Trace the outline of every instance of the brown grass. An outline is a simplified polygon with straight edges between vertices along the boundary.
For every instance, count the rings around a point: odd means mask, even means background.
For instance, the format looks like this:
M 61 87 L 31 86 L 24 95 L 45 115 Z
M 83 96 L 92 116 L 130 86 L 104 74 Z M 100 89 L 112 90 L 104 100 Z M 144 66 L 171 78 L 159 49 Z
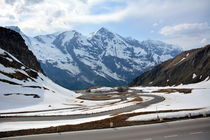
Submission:
M 97 96 L 92 96 L 91 95 L 92 99 L 97 99 L 104 100 L 111 99 L 111 97 L 109 96 L 99 96 L 95 95 Z
M 174 88 L 171 88 L 167 89 L 160 89 L 152 92 L 155 93 L 175 93 L 173 92 L 185 93 L 185 94 L 193 92 L 192 91 L 192 89 L 178 89 Z
M 117 90 L 119 92 L 127 92 L 129 88 L 130 87 L 118 87 Z
M 40 98 L 40 96 L 36 94 L 24 94 L 22 95 L 28 96 L 32 96 L 34 98 Z
M 101 86 L 95 86 L 91 87 L 87 89 L 84 90 L 87 92 L 91 92 L 91 89 L 95 89 L 103 87 Z
M 1 82 L 3 82 L 15 85 L 22 85 L 11 81 L 9 81 L 4 79 L 0 79 Z
M 36 72 L 32 70 L 28 69 L 27 71 L 26 69 L 26 72 L 30 77 L 37 78 L 38 76 L 37 72 Z
M 14 78 L 20 80 L 26 80 L 30 79 L 34 81 L 33 79 L 26 75 L 22 73 L 18 72 L 12 73 L 8 73 L 0 71 L 0 73 L 7 76 L 11 78 Z
M 124 92 L 122 93 L 117 93 L 117 95 L 124 96 L 128 96 L 132 94 L 133 95 L 135 94 L 133 93 Z
M 7 54 L 0 54 L 0 58 L 1 64 L 5 66 L 6 67 L 10 67 L 20 69 L 22 65 L 23 64 L 17 63 L 19 62 L 14 61 L 14 59 L 12 58 Z M 12 59 L 13 61 L 11 62 L 6 58 Z
M 51 90 L 45 87 L 35 86 L 22 86 L 24 87 L 33 88 L 37 88 L 42 89 L 43 88 L 45 90 Z
M 136 97 L 133 99 L 127 102 L 133 102 L 137 101 L 140 102 L 144 100 L 142 98 L 138 96 L 139 97 Z
M 36 94 L 29 94 L 15 93 L 7 93 L 9 94 L 4 94 L 4 96 L 18 95 L 31 96 L 34 98 L 40 98 L 40 96 Z

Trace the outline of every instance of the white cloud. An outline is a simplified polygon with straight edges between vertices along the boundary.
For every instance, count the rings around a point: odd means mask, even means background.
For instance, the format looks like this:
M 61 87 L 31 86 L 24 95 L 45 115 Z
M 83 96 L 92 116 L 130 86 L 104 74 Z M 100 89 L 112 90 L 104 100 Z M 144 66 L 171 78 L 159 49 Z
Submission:
M 191 24 L 180 24 L 173 26 L 167 26 L 163 27 L 160 31 L 160 34 L 167 36 L 195 36 L 199 35 L 210 34 L 210 26 L 206 23 L 193 23 Z
M 57 1 L 47 0 L 21 0 L 17 1 L 5 0 L 5 2 L 0 0 L 0 23 L 2 26 L 9 25 L 16 25 L 25 31 L 31 30 L 32 32 L 37 33 L 44 32 L 42 31 L 52 32 L 58 29 L 70 29 L 78 24 L 91 23 L 95 24 L 99 23 L 110 22 L 115 22 L 121 20 L 126 14 L 126 9 L 122 8 L 116 11 L 110 12 L 112 13 L 91 14 L 91 8 L 106 1 L 104 0 L 86 0 L 88 1 L 80 0 L 61 0 Z
M 201 42 L 203 39 L 199 37 L 193 37 L 189 38 L 186 37 L 182 38 L 175 38 L 163 40 L 163 41 L 168 43 L 173 44 L 180 46 L 185 50 L 187 50 L 195 48 L 199 48 L 204 46 L 208 44 L 210 44 L 210 38 L 205 41 L 207 42 Z
M 176 44 L 183 47 L 186 50 L 194 48 L 201 47 L 210 43 L 210 26 L 206 23 L 193 23 L 189 24 L 180 24 L 172 26 L 167 26 L 163 27 L 160 31 L 160 35 L 161 34 L 165 36 L 169 38 L 165 40 L 167 41 L 166 42 L 174 44 Z
M 203 38 L 200 42 L 200 43 L 205 45 L 210 43 L 210 39 L 209 41 L 207 38 Z
M 160 26 L 163 22 L 163 20 L 159 20 L 155 22 L 151 25 L 154 27 Z
M 32 34 L 36 34 L 53 32 L 59 30 L 70 29 L 80 25 L 91 24 L 111 23 L 116 22 L 128 21 L 132 21 L 131 18 L 134 18 L 136 22 L 141 22 L 141 20 L 151 19 L 155 26 L 160 26 L 160 22 L 159 19 L 161 19 L 165 22 L 167 18 L 176 17 L 188 16 L 194 12 L 208 13 L 209 12 L 205 9 L 209 9 L 209 0 L 184 0 L 180 1 L 168 0 L 56 0 L 4 0 L 6 1 L 0 0 L 0 26 L 11 25 L 15 25 L 19 26 L 24 31 L 31 31 L 26 33 Z M 100 11 L 95 13 L 92 11 Z M 129 23 L 128 27 L 129 26 L 133 23 Z M 118 3 L 122 4 L 120 7 Z M 108 10 L 103 10 L 107 8 Z

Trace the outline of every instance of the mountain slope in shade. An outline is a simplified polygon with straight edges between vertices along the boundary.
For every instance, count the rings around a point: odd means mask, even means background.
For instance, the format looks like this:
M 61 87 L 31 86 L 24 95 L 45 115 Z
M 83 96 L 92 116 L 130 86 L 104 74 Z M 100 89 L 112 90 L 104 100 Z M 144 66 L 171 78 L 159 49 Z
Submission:
M 0 28 L 0 34 L 4 36 L 0 36 L 1 40 L 0 41 L 0 109 L 1 111 L 5 110 L 33 106 L 38 106 L 34 108 L 41 109 L 51 109 L 51 107 L 55 108 L 64 107 L 64 104 L 70 103 L 67 99 L 75 98 L 76 94 L 75 93 L 64 88 L 54 83 L 48 78 L 41 73 L 42 70 L 38 67 L 36 67 L 39 63 L 31 51 L 29 51 L 24 42 L 21 36 L 17 33 L 11 30 L 3 28 Z M 16 58 L 24 59 L 24 63 Z M 31 65 L 31 63 L 38 64 L 36 65 Z M 15 49 L 15 52 L 9 49 Z M 16 47 L 12 46 L 16 44 Z M 5 50 L 9 50 L 9 52 Z M 31 57 L 27 59 L 27 57 Z M 39 68 L 36 70 L 34 69 Z
M 119 86 L 128 84 L 131 80 L 140 74 L 150 69 L 156 65 L 175 56 L 182 51 L 179 47 L 159 41 L 147 40 L 142 42 L 129 38 L 125 38 L 104 28 L 101 28 L 96 32 L 88 36 L 85 36 L 75 30 L 58 33 L 37 36 L 33 38 L 29 38 L 20 31 L 25 41 L 29 48 L 36 56 L 41 64 L 41 66 L 48 77 L 49 77 L 54 81 L 64 87 L 71 89 L 79 89 L 86 88 L 97 85 L 106 86 Z
M 168 86 L 184 84 L 195 83 L 205 80 L 210 78 L 210 45 L 208 45 L 202 48 L 196 49 L 195 49 L 184 52 L 177 56 L 173 59 L 167 61 L 157 66 L 153 69 L 144 73 L 135 79 L 130 83 L 130 86 Z
M 25 43 L 24 39 L 16 32 L 15 31 L 0 27 L 0 48 L 1 48 L 7 51 L 12 54 L 24 64 L 29 67 L 35 70 L 42 72 L 42 70 L 39 63 L 34 55 L 28 48 Z M 16 30 L 19 31 L 21 30 Z

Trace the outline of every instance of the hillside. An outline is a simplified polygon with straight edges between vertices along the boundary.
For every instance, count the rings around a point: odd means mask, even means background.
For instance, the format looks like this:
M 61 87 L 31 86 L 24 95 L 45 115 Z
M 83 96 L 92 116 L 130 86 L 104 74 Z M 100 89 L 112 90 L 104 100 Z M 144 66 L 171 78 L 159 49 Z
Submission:
M 36 109 L 42 108 L 43 109 L 47 109 L 52 106 L 57 107 L 62 107 L 64 103 L 65 103 L 67 99 L 71 99 L 77 95 L 73 92 L 59 86 L 54 83 L 40 72 L 42 72 L 39 63 L 36 58 L 31 51 L 29 51 L 22 38 L 19 34 L 11 30 L 3 28 L 0 28 L 0 87 L 0 111 L 11 109 L 24 108 L 24 107 L 37 106 Z
M 207 77 L 209 80 L 210 72 L 210 45 L 208 45 L 202 48 L 186 51 L 184 52 L 174 58 L 163 63 L 157 66 L 153 69 L 142 74 L 132 81 L 129 85 L 132 86 L 168 86 L 184 84 L 195 83 L 200 82 L 206 79 Z
M 41 68 L 39 63 L 34 55 L 28 48 L 25 43 L 24 39 L 19 35 L 19 33 L 13 31 L 6 28 L 0 27 L 0 48 L 4 49 L 5 50 L 10 53 L 19 60 L 25 65 L 31 68 L 40 72 L 43 72 Z
M 126 38 L 112 32 L 105 28 L 102 28 L 95 32 L 87 36 L 83 35 L 75 30 L 45 35 L 41 35 L 31 38 L 23 34 L 18 27 L 8 27 L 20 33 L 24 39 L 29 48 L 35 55 L 41 64 L 41 66 L 47 76 L 60 85 L 69 89 L 82 89 L 97 85 L 104 86 L 119 86 L 128 84 L 131 80 L 140 74 L 152 68 L 156 65 L 177 55 L 182 51 L 179 47 L 159 41 L 149 40 L 140 42 L 137 40 L 130 38 Z

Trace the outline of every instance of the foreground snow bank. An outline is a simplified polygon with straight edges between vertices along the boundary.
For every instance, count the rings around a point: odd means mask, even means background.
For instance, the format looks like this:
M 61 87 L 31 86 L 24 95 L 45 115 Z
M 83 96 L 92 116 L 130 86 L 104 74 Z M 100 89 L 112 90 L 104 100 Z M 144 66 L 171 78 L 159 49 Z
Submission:
M 139 109 L 133 111 L 134 113 L 145 112 L 154 111 L 154 112 L 158 111 L 162 111 L 169 110 L 169 112 L 159 113 L 155 113 L 140 115 L 132 117 L 131 117 L 126 121 L 148 121 L 166 119 L 178 118 L 187 117 L 191 117 L 195 116 L 204 115 L 202 116 L 210 115 L 210 101 L 209 103 L 210 95 L 210 80 L 206 79 L 206 80 L 199 83 L 185 85 L 181 85 L 174 87 L 133 87 L 133 89 L 142 90 L 149 92 L 149 94 L 160 95 L 158 96 L 162 96 L 166 99 L 164 101 L 156 104 L 154 104 L 145 108 Z M 156 91 L 160 89 L 168 89 L 170 88 L 182 89 L 184 88 L 188 89 L 192 89 L 192 92 L 187 94 L 177 92 L 171 93 L 153 93 L 153 91 Z M 170 112 L 170 110 L 180 110 L 184 109 L 201 109 L 199 110 L 182 111 L 174 112 Z
M 65 125 L 75 125 L 83 123 L 95 121 L 105 119 L 111 117 L 108 115 L 104 116 L 95 117 L 87 118 L 77 119 L 69 120 L 65 120 L 43 121 L 28 121 L 12 122 L 5 122 L 1 123 L 0 128 L 0 132 L 13 131 L 21 130 L 30 129 L 44 128 L 60 126 Z
M 172 119 L 176 119 L 186 117 L 195 117 L 201 115 L 205 116 L 210 115 L 210 108 L 205 108 L 205 109 L 190 111 L 181 111 L 177 112 L 157 113 L 147 114 L 143 115 L 139 115 L 131 117 L 128 119 L 126 120 L 129 121 L 150 121 L 157 120 Z

